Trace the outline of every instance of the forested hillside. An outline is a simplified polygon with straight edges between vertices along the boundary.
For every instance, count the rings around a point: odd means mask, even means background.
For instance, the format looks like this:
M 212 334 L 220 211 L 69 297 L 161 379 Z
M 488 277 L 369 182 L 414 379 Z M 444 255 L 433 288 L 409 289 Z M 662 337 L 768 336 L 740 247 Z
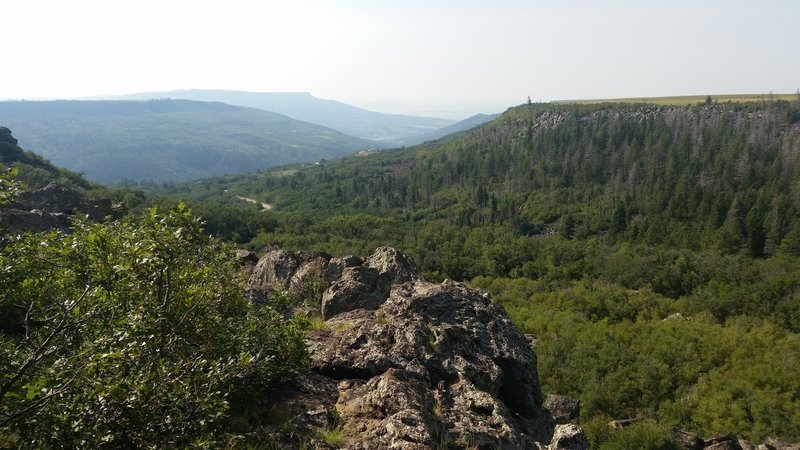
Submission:
M 207 176 L 246 172 L 284 164 L 314 161 L 342 156 L 370 148 L 372 143 L 323 127 L 265 111 L 216 103 L 181 100 L 154 100 L 148 101 L 0 101 L 0 123 L 13 130 L 22 147 L 35 152 L 70 170 L 81 172 L 94 182 L 117 183 L 123 181 L 180 181 Z
M 574 395 L 583 401 L 587 429 L 596 446 L 610 439 L 603 427 L 610 418 L 638 417 L 642 423 L 681 424 L 702 433 L 735 433 L 753 440 L 775 435 L 800 440 L 800 407 L 797 348 L 800 325 L 800 216 L 800 100 L 753 103 L 707 104 L 686 107 L 641 105 L 525 105 L 511 109 L 498 119 L 471 132 L 414 148 L 363 155 L 314 167 L 286 167 L 269 173 L 198 181 L 173 188 L 169 194 L 205 202 L 208 217 L 214 217 L 215 204 L 242 196 L 270 203 L 274 210 L 262 213 L 272 232 L 261 232 L 249 243 L 254 249 L 273 244 L 296 249 L 323 249 L 337 253 L 364 253 L 376 245 L 395 245 L 408 254 L 432 277 L 461 279 L 488 290 L 505 305 L 518 325 L 536 337 L 545 391 Z

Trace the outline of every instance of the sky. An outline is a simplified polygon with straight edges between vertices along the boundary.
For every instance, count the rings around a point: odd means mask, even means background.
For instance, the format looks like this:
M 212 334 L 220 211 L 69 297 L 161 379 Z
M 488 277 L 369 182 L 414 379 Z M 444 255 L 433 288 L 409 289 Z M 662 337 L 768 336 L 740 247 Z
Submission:
M 180 89 L 223 89 L 268 92 L 302 91 L 384 112 L 398 112 L 457 118 L 480 112 L 499 112 L 530 97 L 534 101 L 573 99 L 740 93 L 792 93 L 800 89 L 800 0 L 673 0 L 669 1 L 489 0 L 212 0 L 22 0 L 3 3 L 0 31 L 3 65 L 0 71 L 0 99 L 70 98 Z

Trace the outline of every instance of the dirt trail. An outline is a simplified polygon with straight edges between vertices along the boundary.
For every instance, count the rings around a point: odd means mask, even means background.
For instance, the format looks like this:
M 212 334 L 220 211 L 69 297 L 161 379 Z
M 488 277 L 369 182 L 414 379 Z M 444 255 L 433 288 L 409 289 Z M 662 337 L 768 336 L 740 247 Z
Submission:
M 262 211 L 267 211 L 272 210 L 273 206 L 267 203 L 257 201 L 257 200 L 241 196 L 236 196 L 236 198 L 247 202 L 260 205 L 262 209 Z

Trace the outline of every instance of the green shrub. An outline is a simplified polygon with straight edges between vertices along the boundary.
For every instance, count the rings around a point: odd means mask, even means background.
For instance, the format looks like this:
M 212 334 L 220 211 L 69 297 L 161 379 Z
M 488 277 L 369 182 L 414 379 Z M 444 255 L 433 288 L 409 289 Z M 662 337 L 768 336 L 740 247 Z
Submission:
M 22 436 L 20 448 L 79 447 L 99 448 L 184 447 L 191 445 L 214 445 L 226 432 L 225 425 L 231 398 L 245 398 L 244 392 L 285 379 L 307 362 L 301 327 L 285 320 L 268 306 L 256 308 L 243 296 L 231 247 L 211 240 L 203 231 L 198 220 L 182 204 L 165 214 L 151 209 L 138 218 L 100 224 L 79 221 L 70 235 L 55 233 L 18 236 L 0 252 L 0 311 L 12 311 L 0 318 L 0 426 L 0 436 Z

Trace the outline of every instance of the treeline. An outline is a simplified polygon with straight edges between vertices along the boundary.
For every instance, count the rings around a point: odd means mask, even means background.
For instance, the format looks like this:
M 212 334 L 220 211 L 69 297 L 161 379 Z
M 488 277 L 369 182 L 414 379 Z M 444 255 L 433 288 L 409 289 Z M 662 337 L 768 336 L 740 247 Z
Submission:
M 779 101 L 756 105 L 713 105 L 692 107 L 622 106 L 576 106 L 554 109 L 539 104 L 512 109 L 491 124 L 459 138 L 405 150 L 385 152 L 320 165 L 224 182 L 226 189 L 266 198 L 284 211 L 301 211 L 320 216 L 333 213 L 364 212 L 414 221 L 440 219 L 457 226 L 507 225 L 518 235 L 534 235 L 553 229 L 568 239 L 607 235 L 616 242 L 639 242 L 695 249 L 718 249 L 725 253 L 745 252 L 756 257 L 774 254 L 788 236 L 786 247 L 796 247 L 800 233 L 800 221 L 796 221 L 799 198 L 797 164 L 800 148 L 800 109 L 797 103 Z M 209 180 L 190 184 L 190 192 L 208 186 Z M 206 195 L 222 195 L 222 189 Z

